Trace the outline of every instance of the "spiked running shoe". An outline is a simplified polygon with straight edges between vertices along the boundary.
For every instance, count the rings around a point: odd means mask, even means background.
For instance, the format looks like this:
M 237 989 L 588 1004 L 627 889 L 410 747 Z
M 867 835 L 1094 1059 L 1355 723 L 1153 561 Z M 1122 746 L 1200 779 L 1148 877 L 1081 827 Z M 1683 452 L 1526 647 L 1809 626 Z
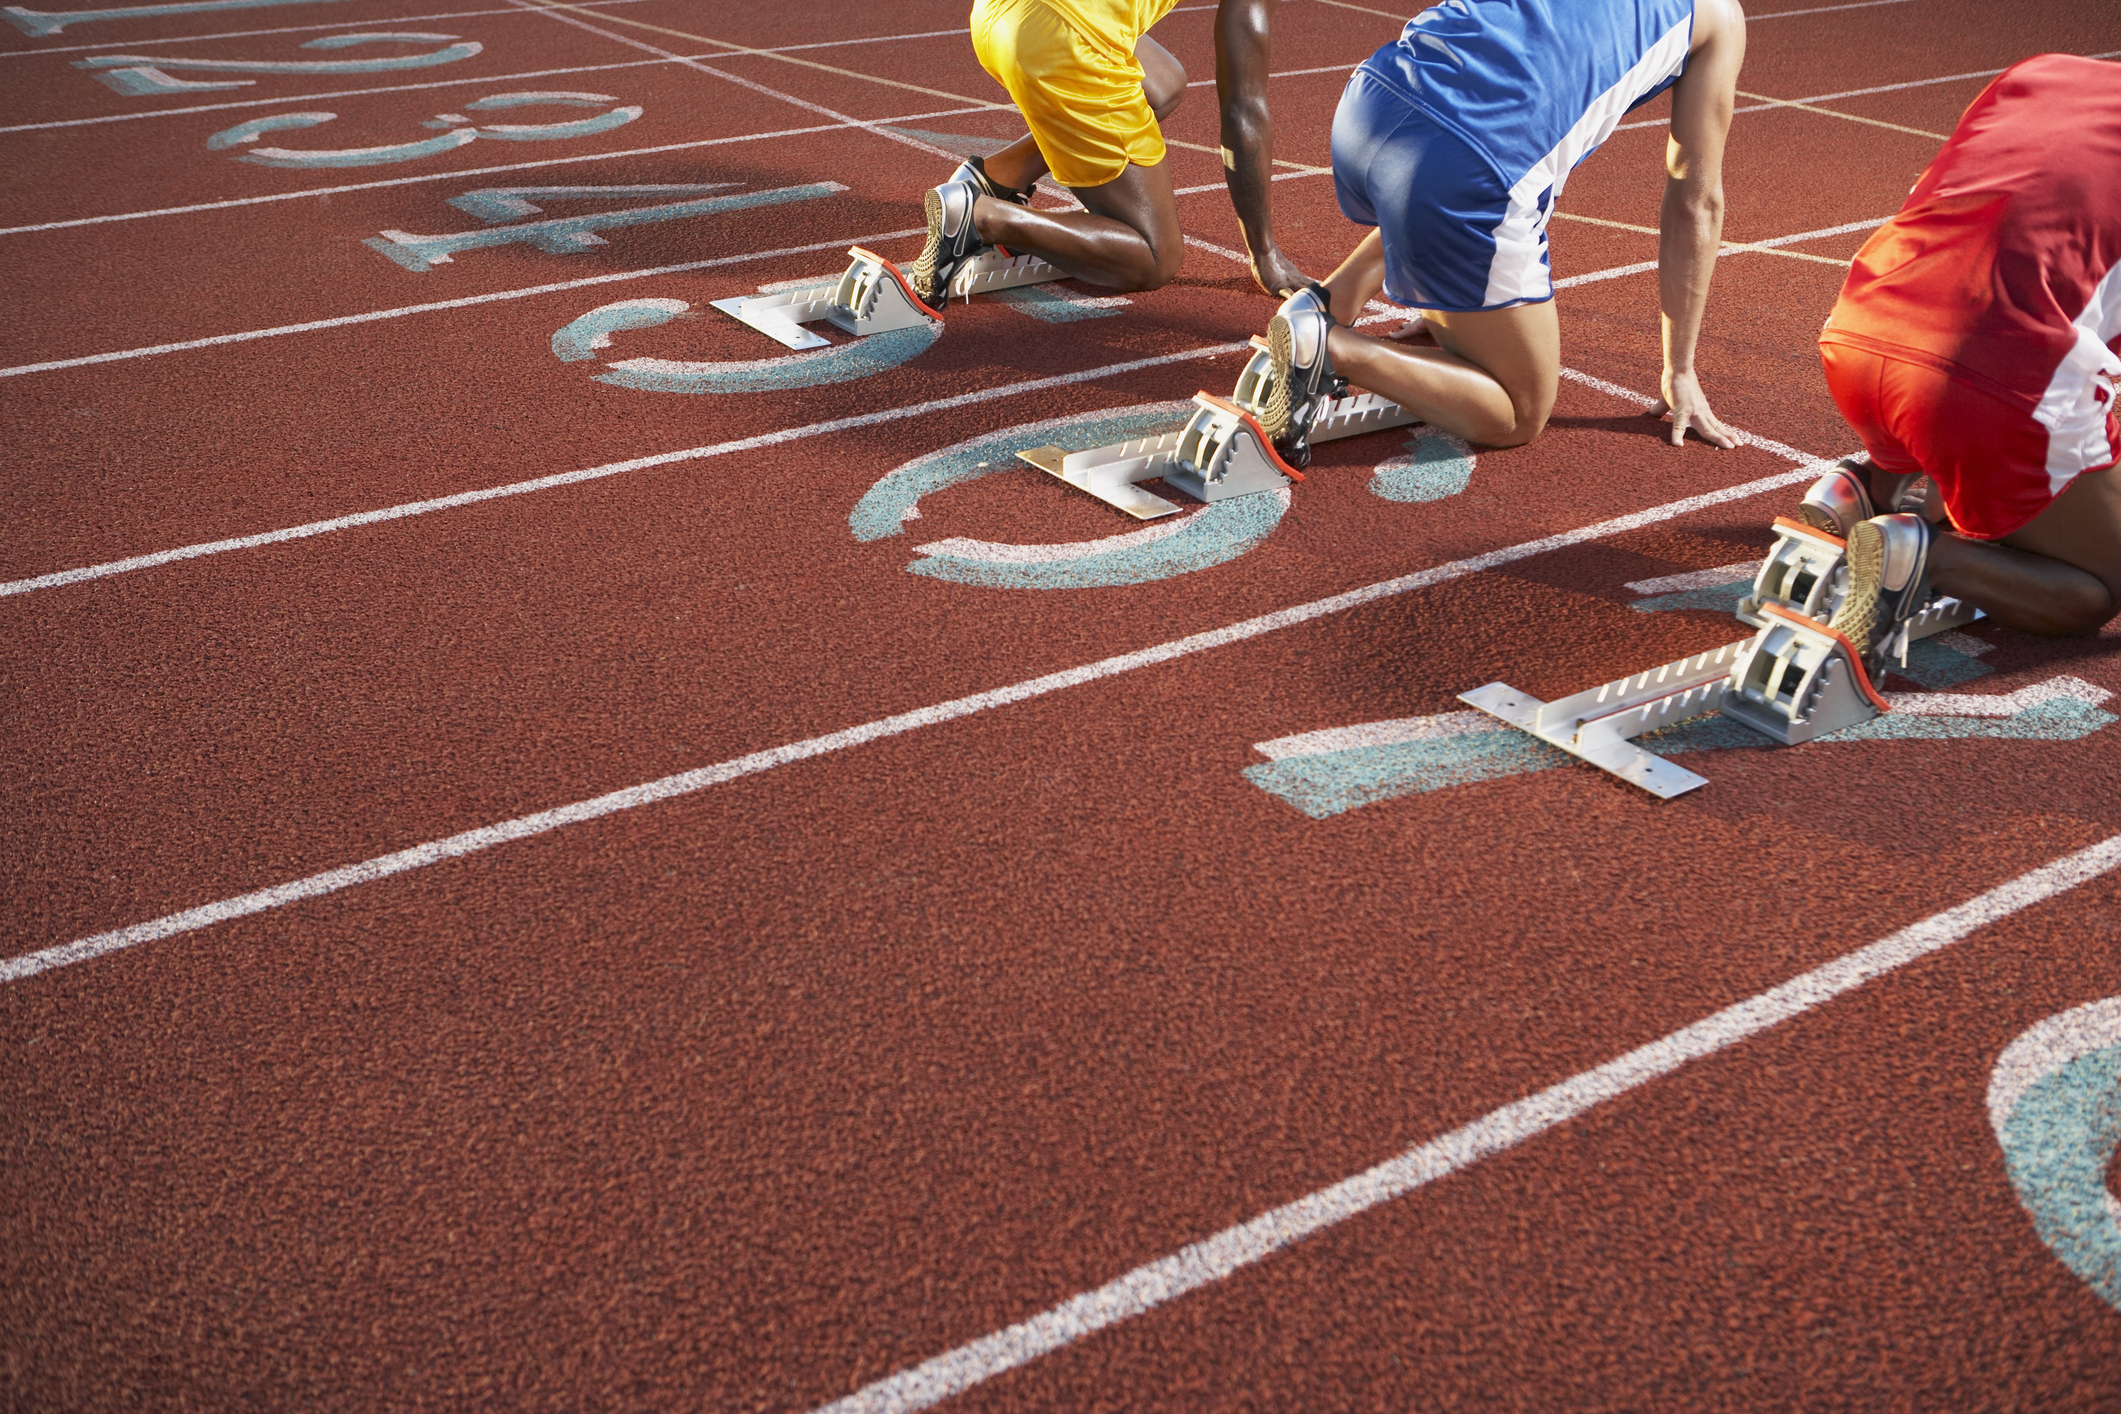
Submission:
M 1878 664 L 1899 627 L 1922 607 L 1929 597 L 1927 558 L 1936 530 L 1920 516 L 1908 512 L 1871 517 L 1853 526 L 1848 535 L 1849 583 L 1845 598 L 1830 627 L 1844 634 L 1870 664 Z
M 993 179 L 986 169 L 982 156 L 972 155 L 956 169 L 948 180 L 952 182 L 966 182 L 974 186 L 980 194 L 1021 206 L 1029 205 L 1031 193 L 1029 189 L 1018 189 L 1006 186 Z
M 1325 403 L 1345 389 L 1346 382 L 1332 374 L 1326 334 L 1335 325 L 1324 289 L 1314 284 L 1287 297 L 1270 323 L 1267 338 L 1273 376 L 1260 415 L 1261 424 L 1286 462 L 1299 470 L 1310 464 L 1309 433 Z
M 1816 529 L 1846 539 L 1856 525 L 1877 515 L 1904 512 L 1922 514 L 1933 483 L 1922 473 L 1886 474 L 1865 458 L 1855 457 L 1844 460 L 1809 487 L 1798 509 L 1799 518 Z
M 1868 462 L 1850 457 L 1821 477 L 1806 492 L 1798 508 L 1798 518 L 1815 529 L 1845 540 L 1856 525 L 1871 519 L 1876 512 L 1871 499 L 1865 472 L 1869 470 Z
M 943 309 L 951 279 L 964 264 L 987 248 L 977 233 L 973 217 L 974 204 L 981 191 L 975 184 L 954 179 L 926 192 L 927 241 L 921 254 L 906 273 L 916 292 L 931 309 Z

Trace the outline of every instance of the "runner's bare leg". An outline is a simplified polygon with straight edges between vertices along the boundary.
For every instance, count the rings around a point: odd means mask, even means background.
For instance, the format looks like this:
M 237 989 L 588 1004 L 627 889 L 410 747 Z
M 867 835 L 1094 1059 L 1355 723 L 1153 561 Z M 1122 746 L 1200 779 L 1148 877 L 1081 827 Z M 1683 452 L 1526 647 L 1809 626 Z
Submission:
M 2121 469 L 2078 475 L 2048 509 L 2022 529 L 1998 542 L 1976 541 L 1948 531 L 1938 536 L 1930 551 L 1931 582 L 1936 591 L 1971 603 L 2005 626 L 2044 636 L 2092 633 L 2121 611 Z
M 982 196 L 974 204 L 974 221 L 983 241 L 1038 254 L 1084 282 L 1126 291 L 1152 290 L 1172 279 L 1183 261 L 1183 239 L 1166 161 L 1149 168 L 1132 164 L 1114 180 L 1095 187 L 1070 189 L 1084 209 L 1080 211 L 1038 211 Z M 1185 93 L 1185 71 L 1175 58 L 1146 35 L 1137 42 L 1136 55 L 1144 71 L 1143 91 L 1159 123 L 1176 111 Z M 1024 190 L 1050 169 L 1030 134 L 985 160 L 989 176 L 1005 185 Z
M 1421 315 L 1436 340 L 1436 347 L 1368 336 L 1349 327 L 1384 284 L 1382 236 L 1374 230 L 1326 281 L 1336 325 L 1327 339 L 1333 370 L 1361 388 L 1392 398 L 1441 430 L 1484 445 L 1508 448 L 1529 442 L 1544 428 L 1559 390 L 1558 323 L 1552 301 L 1472 313 L 1425 312 Z

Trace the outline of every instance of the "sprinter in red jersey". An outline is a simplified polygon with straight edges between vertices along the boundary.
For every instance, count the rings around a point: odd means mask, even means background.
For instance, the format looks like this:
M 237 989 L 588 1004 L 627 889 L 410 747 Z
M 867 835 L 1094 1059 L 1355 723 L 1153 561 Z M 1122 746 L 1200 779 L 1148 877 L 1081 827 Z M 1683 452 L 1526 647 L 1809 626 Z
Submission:
M 2038 634 L 2089 633 L 2121 612 L 2121 439 L 2114 411 L 2121 345 L 2121 65 L 2048 54 L 2015 64 L 1974 101 L 1899 213 L 1862 246 L 1819 342 L 1831 394 L 1869 454 L 1824 477 L 1804 498 L 1806 519 L 1849 540 L 1850 591 L 1834 626 L 1871 652 L 1932 592 L 1960 598 L 2007 626 Z

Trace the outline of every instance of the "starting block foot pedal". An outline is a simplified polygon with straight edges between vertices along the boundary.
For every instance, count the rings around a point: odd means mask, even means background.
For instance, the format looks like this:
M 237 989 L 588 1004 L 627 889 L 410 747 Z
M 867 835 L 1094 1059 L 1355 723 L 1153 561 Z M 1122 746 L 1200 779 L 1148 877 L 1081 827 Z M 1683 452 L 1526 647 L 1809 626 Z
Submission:
M 1765 606 L 1773 605 L 1822 623 L 1830 621 L 1846 593 L 1846 542 L 1840 538 L 1788 517 L 1777 516 L 1774 523 L 1777 539 L 1757 572 L 1753 589 L 1737 606 L 1737 617 L 1757 629 L 1768 623 Z
M 1284 463 L 1252 411 L 1234 402 L 1203 392 L 1195 395 L 1196 412 L 1179 436 L 1171 457 L 1173 465 L 1161 475 L 1166 483 L 1201 501 L 1210 503 L 1281 488 L 1304 479 L 1302 473 Z
M 1157 479 L 1199 501 L 1211 503 L 1283 488 L 1305 478 L 1283 461 L 1258 420 L 1272 383 L 1272 364 L 1263 339 L 1253 339 L 1254 352 L 1241 372 L 1232 398 L 1223 400 L 1205 392 L 1195 395 L 1196 411 L 1184 429 L 1073 454 L 1053 445 L 1022 450 L 1016 454 L 1026 462 L 1136 518 L 1147 520 L 1177 513 L 1178 505 L 1139 488 L 1139 482 Z M 1352 392 L 1327 404 L 1315 422 L 1308 441 L 1316 442 L 1417 423 L 1420 419 L 1399 405 L 1372 393 Z M 1016 262 L 1035 262 L 1020 272 L 992 271 L 992 280 L 1026 284 L 1059 275 L 1037 273 L 1037 257 L 1019 256 Z M 1001 288 L 989 282 L 976 288 Z
M 1722 712 L 1784 745 L 1795 745 L 1864 722 L 1890 709 L 1871 682 L 1860 655 L 1844 635 L 1818 622 L 1772 604 L 1763 607 L 1766 622 L 1760 632 L 1740 646 L 1740 657 L 1731 670 L 1727 693 L 1721 705 Z
M 1157 478 L 1199 502 L 1212 503 L 1283 488 L 1304 477 L 1281 460 L 1252 411 L 1204 392 L 1195 396 L 1196 411 L 1184 429 L 1072 454 L 1053 446 L 1018 451 L 1019 458 L 1136 518 L 1147 520 L 1178 513 L 1179 505 L 1141 489 L 1138 483 Z

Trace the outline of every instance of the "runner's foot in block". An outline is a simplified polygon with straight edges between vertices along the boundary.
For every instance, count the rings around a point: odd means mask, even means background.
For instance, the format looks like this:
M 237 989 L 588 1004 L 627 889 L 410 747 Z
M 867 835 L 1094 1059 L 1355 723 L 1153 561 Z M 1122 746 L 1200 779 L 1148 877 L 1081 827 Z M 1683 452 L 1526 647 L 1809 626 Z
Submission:
M 1864 456 L 1844 459 L 1808 490 L 1797 512 L 1800 519 L 1818 530 L 1846 539 L 1856 524 L 1880 514 L 1905 512 L 1924 514 L 1934 483 L 1923 473 L 1884 474 Z
M 906 273 L 917 294 L 932 309 L 941 310 L 947 298 L 949 283 L 960 268 L 986 248 L 976 229 L 973 216 L 974 201 L 982 194 L 975 184 L 953 179 L 926 193 L 927 240 L 922 253 Z
M 1868 520 L 1876 513 L 1870 497 L 1868 479 L 1869 463 L 1861 458 L 1848 458 L 1821 477 L 1807 490 L 1798 509 L 1797 518 L 1815 529 L 1845 540 L 1856 525 Z
M 1852 527 L 1848 536 L 1849 585 L 1831 627 L 1845 635 L 1868 662 L 1877 663 L 1897 629 L 1928 601 L 1928 555 L 1937 531 L 1918 514 L 1899 513 L 1868 518 Z
M 1260 415 L 1261 424 L 1288 465 L 1301 469 L 1310 463 L 1309 433 L 1325 403 L 1345 388 L 1345 381 L 1334 376 L 1327 348 L 1327 334 L 1335 322 L 1328 308 L 1328 296 L 1321 286 L 1313 285 L 1288 296 L 1270 323 L 1267 338 L 1273 376 Z
M 1030 189 L 1019 189 L 1003 185 L 988 174 L 983 157 L 974 155 L 967 158 L 952 174 L 948 181 L 952 183 L 970 183 L 978 193 L 1020 206 L 1028 206 L 1031 194 Z

